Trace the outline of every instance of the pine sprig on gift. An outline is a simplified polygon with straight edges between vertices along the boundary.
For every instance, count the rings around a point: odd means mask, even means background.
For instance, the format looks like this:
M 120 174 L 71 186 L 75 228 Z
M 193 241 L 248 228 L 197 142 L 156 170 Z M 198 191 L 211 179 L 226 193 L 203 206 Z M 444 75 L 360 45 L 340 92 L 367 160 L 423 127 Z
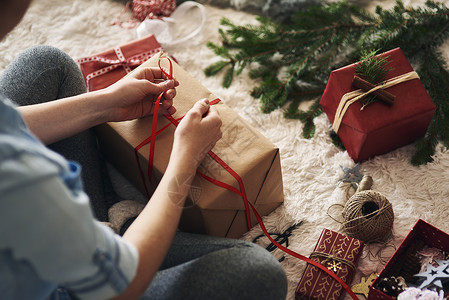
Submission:
M 414 66 L 429 94 L 437 107 L 437 112 L 424 139 L 416 143 L 417 151 L 411 162 L 417 165 L 431 161 L 438 141 L 449 147 L 449 99 L 447 66 L 438 48 L 449 36 L 449 10 L 443 3 L 428 1 L 423 7 L 411 8 L 406 7 L 399 0 L 392 9 L 387 10 L 377 7 L 374 15 L 355 5 L 343 2 L 313 6 L 304 11 L 295 13 L 288 24 L 278 24 L 266 18 L 258 17 L 259 25 L 250 25 L 238 26 L 226 19 L 222 19 L 222 26 L 219 30 L 223 44 L 208 43 L 208 47 L 224 59 L 206 68 L 206 75 L 214 75 L 225 70 L 223 86 L 230 86 L 234 76 L 238 76 L 245 68 L 249 69 L 250 77 L 258 83 L 251 95 L 260 99 L 262 112 L 268 113 L 279 108 L 284 109 L 286 118 L 295 118 L 304 122 L 303 136 L 313 137 L 314 129 L 313 119 L 321 113 L 318 103 L 326 85 L 331 70 L 356 62 L 364 49 L 378 49 L 379 53 L 399 47 Z M 297 109 L 303 101 L 313 101 L 308 112 Z
M 355 66 L 355 74 L 365 79 L 369 82 L 375 85 L 383 81 L 387 74 L 393 68 L 387 68 L 388 63 L 389 65 L 388 57 L 384 56 L 375 56 L 378 54 L 378 50 L 366 51 L 362 49 L 360 60 Z
M 385 78 L 388 73 L 393 69 L 386 66 L 390 63 L 388 60 L 388 56 L 375 56 L 380 51 L 376 50 L 369 51 L 361 49 L 361 56 L 359 62 L 355 64 L 355 75 L 356 75 L 366 80 L 371 84 L 376 85 L 382 82 Z M 378 99 L 370 94 L 369 96 L 361 98 L 359 101 L 362 103 L 362 110 L 368 105 L 376 101 Z

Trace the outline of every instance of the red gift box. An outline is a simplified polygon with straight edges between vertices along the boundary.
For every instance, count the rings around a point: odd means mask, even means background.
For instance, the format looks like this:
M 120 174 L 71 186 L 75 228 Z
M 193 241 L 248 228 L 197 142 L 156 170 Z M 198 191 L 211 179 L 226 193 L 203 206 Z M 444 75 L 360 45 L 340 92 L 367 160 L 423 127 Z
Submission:
M 402 276 L 405 269 L 408 273 L 410 268 L 407 252 L 414 253 L 420 250 L 424 245 L 433 248 L 437 248 L 446 252 L 449 252 L 449 235 L 419 218 L 410 232 L 400 245 L 388 262 L 371 285 L 368 297 L 369 300 L 374 299 L 385 299 L 392 300 L 396 298 L 389 296 L 381 291 L 377 287 L 379 282 L 382 278 L 386 278 L 392 276 Z
M 163 50 L 162 48 L 153 35 L 146 36 L 148 37 L 137 40 L 131 42 L 88 57 L 81 58 L 77 60 L 85 80 L 88 91 L 95 91 L 107 87 L 119 80 L 132 70 L 156 54 Z
M 314 250 L 310 256 L 311 259 L 318 262 L 332 271 L 346 283 L 351 281 L 364 246 L 364 242 L 324 228 Z M 341 284 L 323 271 L 308 263 L 297 288 L 295 295 L 296 300 L 310 299 L 319 300 L 335 300 L 340 299 L 343 295 L 344 290 Z
M 415 78 L 395 85 L 385 90 L 396 96 L 393 106 L 389 106 L 379 101 L 370 104 L 361 110 L 362 105 L 359 100 L 350 105 L 344 115 L 337 133 L 351 158 L 356 162 L 365 160 L 373 156 L 385 153 L 397 148 L 408 144 L 425 135 L 436 108 L 419 79 Z M 348 66 L 332 71 L 325 90 L 320 101 L 322 107 L 331 123 L 334 123 L 336 112 L 343 95 L 344 95 L 357 89 L 351 84 L 355 73 L 355 63 Z M 412 67 L 399 47 L 379 55 L 386 57 L 389 62 L 388 67 L 393 69 L 387 75 L 387 80 L 413 71 Z

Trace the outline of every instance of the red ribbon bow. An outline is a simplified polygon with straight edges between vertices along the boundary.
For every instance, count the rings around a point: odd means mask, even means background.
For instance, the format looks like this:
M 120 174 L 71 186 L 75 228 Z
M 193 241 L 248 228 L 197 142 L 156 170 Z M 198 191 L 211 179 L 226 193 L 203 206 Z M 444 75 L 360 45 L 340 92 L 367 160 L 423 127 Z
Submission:
M 248 231 L 251 227 L 251 220 L 250 209 L 252 210 L 263 232 L 272 243 L 284 252 L 315 266 L 329 275 L 342 285 L 343 287 L 354 300 L 358 300 L 358 298 L 347 284 L 333 272 L 318 262 L 293 251 L 283 246 L 273 239 L 267 230 L 260 215 L 257 211 L 255 207 L 247 198 L 243 182 L 240 176 L 228 165 L 222 160 L 211 150 L 207 153 L 230 174 L 239 182 L 239 189 L 218 180 L 212 178 L 198 171 L 197 172 L 201 177 L 242 197 L 245 207 L 246 216 Z M 155 105 L 152 123 L 152 129 L 151 136 L 143 141 L 134 149 L 137 162 L 141 176 L 143 180 L 145 189 L 148 195 L 148 190 L 145 182 L 145 178 L 139 162 L 138 151 L 140 149 L 150 141 L 150 150 L 148 166 L 148 177 L 151 181 L 152 168 L 154 156 L 155 144 L 155 140 L 157 135 L 171 125 L 177 126 L 179 122 L 184 116 L 177 119 L 174 119 L 171 115 L 165 114 L 163 115 L 171 122 L 161 129 L 157 131 L 157 125 L 159 104 L 165 91 L 158 96 Z M 171 60 L 167 57 L 160 57 L 158 63 L 159 67 L 168 79 L 173 79 L 173 68 Z M 161 66 L 161 60 L 165 58 L 168 59 L 170 66 L 169 73 L 166 73 L 164 69 Z M 209 103 L 213 105 L 221 101 L 217 98 Z

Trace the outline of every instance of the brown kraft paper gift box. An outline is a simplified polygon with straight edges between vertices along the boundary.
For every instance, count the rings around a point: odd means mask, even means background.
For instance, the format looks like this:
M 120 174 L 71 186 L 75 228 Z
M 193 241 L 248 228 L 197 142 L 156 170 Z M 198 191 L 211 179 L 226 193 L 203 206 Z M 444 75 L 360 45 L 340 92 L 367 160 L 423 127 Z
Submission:
M 223 122 L 222 127 L 223 137 L 212 150 L 221 159 L 242 178 L 248 201 L 253 203 L 261 215 L 267 215 L 283 202 L 283 187 L 279 152 L 278 148 L 224 103 L 221 101 L 214 105 L 218 110 Z M 192 184 L 180 222 L 180 229 L 189 232 L 204 233 L 215 236 L 238 238 L 248 230 L 246 221 L 245 206 L 241 196 L 206 180 L 197 174 Z M 100 125 L 96 129 L 101 149 L 107 159 L 115 167 L 145 195 L 146 189 L 142 176 L 139 171 L 138 160 L 143 173 L 147 174 L 149 154 L 149 143 L 137 151 L 140 159 L 136 159 L 134 148 L 151 135 L 152 115 L 141 119 L 122 122 L 112 122 Z M 199 99 L 206 98 L 212 101 L 218 98 L 173 61 L 173 75 L 179 82 L 174 103 L 177 111 L 173 116 L 174 120 L 182 117 Z M 149 183 L 146 174 L 145 179 L 152 193 L 160 180 L 167 166 L 172 147 L 175 125 L 170 125 L 156 137 L 154 158 L 151 183 Z M 198 170 L 206 175 L 239 189 L 238 181 L 207 154 Z M 157 67 L 161 53 L 152 57 L 139 67 Z M 163 115 L 158 117 L 158 130 L 170 123 Z M 161 59 L 161 66 L 169 70 L 168 59 Z M 257 221 L 252 213 L 251 225 L 255 225 Z
M 364 246 L 364 242 L 325 228 L 322 232 L 314 250 L 310 256 L 311 259 L 318 262 L 332 271 L 340 278 L 347 283 L 351 281 Z M 295 300 L 336 300 L 341 299 L 345 291 L 341 284 L 323 271 L 308 263 L 297 287 L 295 295 Z

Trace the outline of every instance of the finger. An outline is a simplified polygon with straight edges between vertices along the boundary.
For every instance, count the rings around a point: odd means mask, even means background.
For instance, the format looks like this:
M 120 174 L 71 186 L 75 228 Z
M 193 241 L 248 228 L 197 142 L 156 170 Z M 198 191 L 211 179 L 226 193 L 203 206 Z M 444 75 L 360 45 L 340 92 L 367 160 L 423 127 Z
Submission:
M 146 79 L 152 82 L 159 80 L 167 80 L 171 79 L 175 81 L 175 86 L 179 86 L 179 82 L 172 75 L 172 78 L 168 78 L 166 74 L 169 72 L 166 68 L 162 67 L 162 69 L 161 69 L 157 67 L 144 67 L 136 69 L 131 74 L 136 78 L 139 79 Z
M 129 74 L 130 76 L 135 78 L 138 79 L 146 79 L 150 81 L 154 81 L 157 78 L 161 78 L 157 71 L 155 69 L 153 73 L 153 71 L 152 68 L 144 67 L 133 70 L 133 72 Z
M 166 109 L 167 109 L 173 105 L 173 100 L 171 99 L 163 99 L 161 103 L 162 106 Z
M 136 76 L 140 76 L 137 78 L 142 79 L 146 79 L 152 81 L 152 82 L 157 79 L 161 79 L 165 80 L 169 79 L 167 77 L 161 69 L 154 67 L 143 67 L 145 68 L 140 68 L 136 74 Z
M 221 127 L 222 123 L 222 121 L 218 111 L 216 107 L 212 106 L 211 105 L 206 116 L 204 116 L 202 121 L 205 122 L 207 122 L 215 125 L 216 126 Z
M 221 119 L 218 109 L 214 106 L 210 106 L 209 111 L 207 116 L 214 118 L 218 118 L 217 117 Z
M 191 114 L 197 114 L 201 117 L 202 117 L 208 113 L 210 107 L 208 99 L 202 99 L 198 101 L 197 101 L 191 109 L 191 111 L 190 109 Z
M 174 89 L 167 89 L 169 90 L 165 91 L 164 95 L 164 99 L 172 100 L 176 95 L 176 90 Z
M 174 85 L 175 87 L 179 85 L 179 81 L 178 81 L 172 76 L 168 77 L 167 74 L 169 74 L 170 75 L 168 70 L 164 67 L 160 68 L 151 67 L 153 68 L 146 68 L 148 69 L 147 72 L 151 72 L 151 74 L 148 74 L 149 77 L 154 79 L 150 81 L 154 81 L 158 79 L 167 80 L 174 80 Z
M 158 115 L 163 115 L 167 114 L 172 115 L 175 111 L 176 113 L 176 109 L 172 106 L 168 109 L 164 108 L 163 105 L 160 105 L 158 111 Z M 151 109 L 149 114 L 153 114 L 154 112 L 154 105 L 152 105 Z
M 174 80 L 174 85 L 175 87 L 179 86 L 179 81 L 175 78 L 173 76 L 172 80 Z
M 146 94 L 151 94 L 158 95 L 161 93 L 171 89 L 174 89 L 174 81 L 172 80 L 167 80 L 160 83 L 153 83 L 149 81 L 145 81 L 147 82 L 146 87 L 146 91 L 145 89 Z
M 175 113 L 177 108 L 173 107 L 173 100 L 171 99 L 164 99 L 162 102 L 162 107 L 171 115 Z
M 168 114 L 172 115 L 176 112 L 176 108 L 173 106 L 171 106 L 171 107 L 167 109 Z

